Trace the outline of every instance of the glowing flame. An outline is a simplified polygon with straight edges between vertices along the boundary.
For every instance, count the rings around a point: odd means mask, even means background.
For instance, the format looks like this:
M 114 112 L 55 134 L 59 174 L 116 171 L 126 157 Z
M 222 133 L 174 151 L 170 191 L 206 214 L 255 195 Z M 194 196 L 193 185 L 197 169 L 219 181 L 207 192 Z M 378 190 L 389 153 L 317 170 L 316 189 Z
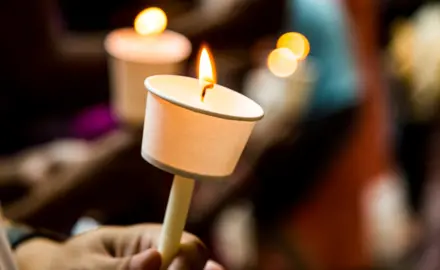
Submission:
M 287 48 L 279 48 L 272 51 L 269 55 L 267 60 L 267 64 L 269 69 L 275 76 L 282 77 L 287 77 L 291 75 L 296 71 L 298 64 L 297 58 L 291 50 Z
M 202 85 L 211 84 L 215 84 L 216 82 L 216 76 L 214 59 L 213 58 L 209 51 L 208 47 L 206 46 L 202 46 L 199 56 L 198 75 L 199 80 Z
M 136 18 L 134 22 L 134 27 L 136 32 L 141 35 L 151 35 L 158 34 L 162 33 L 165 29 L 167 25 L 167 17 L 164 11 L 156 7 L 151 7 L 153 8 L 148 8 L 139 13 Z
M 290 49 L 298 60 L 302 60 L 306 58 L 308 55 L 310 51 L 310 46 L 309 42 L 305 36 L 299 33 L 293 32 L 283 34 L 278 40 L 277 43 L 277 48 L 286 48 Z

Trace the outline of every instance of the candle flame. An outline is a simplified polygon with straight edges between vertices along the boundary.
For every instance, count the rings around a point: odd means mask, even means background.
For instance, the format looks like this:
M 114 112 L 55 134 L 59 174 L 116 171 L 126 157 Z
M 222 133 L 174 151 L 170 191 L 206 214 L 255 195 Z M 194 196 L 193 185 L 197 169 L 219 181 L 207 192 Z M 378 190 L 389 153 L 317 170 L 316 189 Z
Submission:
M 269 69 L 275 76 L 280 77 L 287 77 L 291 75 L 296 71 L 298 64 L 298 59 L 292 51 L 287 48 L 279 48 L 272 51 L 269 55 L 267 61 L 267 65 Z
M 299 33 L 293 32 L 283 34 L 278 40 L 277 43 L 277 48 L 287 48 L 292 51 L 295 56 L 298 60 L 304 60 L 308 55 L 310 51 L 310 44 L 307 38 L 303 35 Z
M 205 45 L 201 48 L 199 56 L 198 75 L 199 80 L 202 86 L 206 86 L 208 84 L 215 84 L 216 82 L 216 78 L 215 65 L 214 60 L 207 46 Z
M 144 10 L 138 14 L 134 22 L 134 27 L 136 32 L 141 35 L 151 35 L 158 34 L 162 33 L 165 29 L 167 25 L 167 17 L 165 13 L 162 9 L 156 7 L 152 7 Z

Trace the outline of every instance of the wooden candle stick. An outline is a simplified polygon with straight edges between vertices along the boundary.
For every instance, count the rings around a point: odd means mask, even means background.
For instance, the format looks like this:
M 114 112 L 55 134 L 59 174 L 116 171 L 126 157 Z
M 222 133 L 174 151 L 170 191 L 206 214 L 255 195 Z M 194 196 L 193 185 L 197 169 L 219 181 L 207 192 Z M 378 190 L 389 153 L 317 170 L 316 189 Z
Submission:
M 179 251 L 180 242 L 185 225 L 192 197 L 195 181 L 191 179 L 176 175 L 174 178 L 171 190 L 163 224 L 163 229 L 160 237 L 159 250 L 162 256 L 162 262 L 163 268 L 168 266 Z

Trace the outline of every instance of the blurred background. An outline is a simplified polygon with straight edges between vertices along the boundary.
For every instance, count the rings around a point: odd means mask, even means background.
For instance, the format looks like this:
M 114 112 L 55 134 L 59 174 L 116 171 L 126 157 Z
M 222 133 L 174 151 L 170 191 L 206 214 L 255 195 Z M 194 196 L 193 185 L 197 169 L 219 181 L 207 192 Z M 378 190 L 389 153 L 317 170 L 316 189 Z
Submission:
M 103 47 L 106 36 L 115 29 L 132 26 L 135 16 L 146 7 L 158 6 L 168 15 L 168 28 L 187 37 L 192 45 L 192 53 L 184 62 L 180 74 L 196 76 L 197 49 L 203 41 L 210 45 L 216 62 L 218 83 L 251 97 L 265 109 L 266 116 L 256 127 L 233 175 L 222 181 L 201 181 L 197 184 L 186 229 L 202 238 L 213 251 L 213 257 L 229 269 L 440 269 L 440 126 L 438 121 L 440 96 L 440 2 L 415 0 L 226 0 L 127 0 L 123 1 L 45 0 L 26 1 L 2 0 L 0 4 L 0 124 L 0 199 L 7 217 L 15 221 L 68 234 L 79 233 L 100 224 L 126 225 L 143 222 L 162 222 L 173 176 L 145 163 L 140 154 L 143 124 L 128 123 L 114 111 L 113 72 L 108 65 L 114 57 Z

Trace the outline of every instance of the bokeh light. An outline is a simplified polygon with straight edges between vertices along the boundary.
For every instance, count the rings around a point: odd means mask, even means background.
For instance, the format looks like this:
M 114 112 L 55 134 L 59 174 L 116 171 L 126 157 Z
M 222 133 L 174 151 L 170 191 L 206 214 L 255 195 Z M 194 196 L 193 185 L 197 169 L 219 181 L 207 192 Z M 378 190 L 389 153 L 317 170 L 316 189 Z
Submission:
M 291 50 L 287 48 L 277 48 L 270 53 L 267 60 L 267 64 L 269 69 L 275 76 L 280 77 L 287 77 L 291 75 L 296 71 L 298 64 L 297 58 Z
M 135 30 L 138 34 L 145 35 L 152 35 L 162 33 L 165 29 L 167 25 L 167 17 L 165 13 L 162 9 L 156 7 L 152 7 L 144 10 L 138 14 L 135 20 L 134 25 Z
M 291 50 L 298 60 L 302 60 L 306 58 L 308 55 L 310 51 L 310 45 L 308 39 L 303 35 L 299 33 L 293 32 L 283 34 L 278 40 L 277 43 L 277 48 L 287 48 Z

